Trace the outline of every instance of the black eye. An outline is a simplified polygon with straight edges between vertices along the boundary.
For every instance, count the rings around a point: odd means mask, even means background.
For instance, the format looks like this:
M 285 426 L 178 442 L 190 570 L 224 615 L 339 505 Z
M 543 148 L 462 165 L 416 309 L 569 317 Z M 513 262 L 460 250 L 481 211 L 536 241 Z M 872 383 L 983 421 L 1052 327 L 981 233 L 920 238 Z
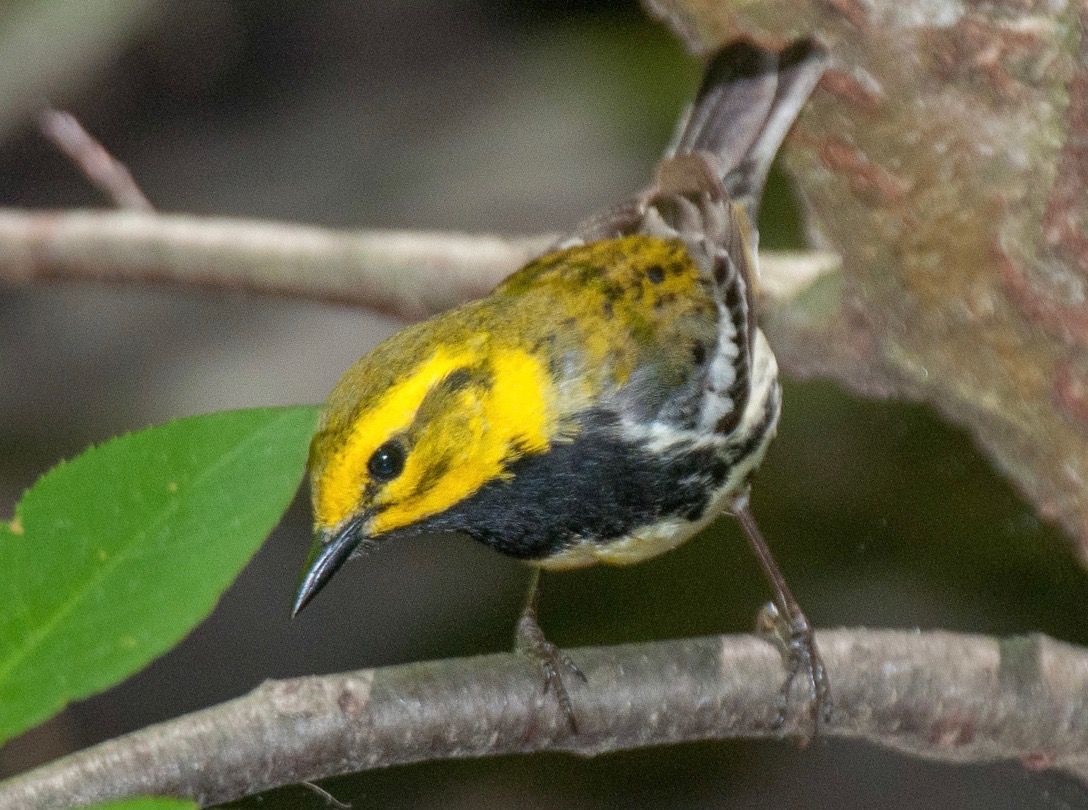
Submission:
M 368 470 L 373 478 L 382 481 L 388 481 L 394 479 L 402 472 L 405 461 L 405 450 L 397 441 L 389 441 L 377 448 L 368 461 Z

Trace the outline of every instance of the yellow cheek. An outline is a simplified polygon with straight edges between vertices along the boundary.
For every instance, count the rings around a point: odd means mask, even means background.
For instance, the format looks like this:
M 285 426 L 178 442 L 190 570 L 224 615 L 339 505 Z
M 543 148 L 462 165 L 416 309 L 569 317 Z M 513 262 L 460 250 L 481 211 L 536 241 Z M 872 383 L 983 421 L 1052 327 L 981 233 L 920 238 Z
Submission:
M 506 349 L 497 351 L 492 357 L 493 385 L 479 396 L 470 390 L 464 393 L 453 419 L 437 423 L 432 431 L 417 443 L 402 475 L 387 487 L 380 500 L 388 506 L 376 516 L 372 525 L 374 535 L 405 526 L 446 510 L 471 495 L 488 482 L 507 476 L 505 462 L 517 456 L 544 452 L 559 436 L 555 403 L 556 392 L 552 380 L 539 360 L 524 351 Z M 449 460 L 448 468 L 429 486 L 421 488 L 420 483 L 438 460 Z
M 350 426 L 346 438 L 329 455 L 321 469 L 315 469 L 314 490 L 314 512 L 317 525 L 328 527 L 337 525 L 356 511 L 367 479 L 366 465 L 373 452 L 393 434 L 409 426 L 425 396 L 435 384 L 455 369 L 474 363 L 479 357 L 469 352 L 452 353 L 440 348 L 416 372 L 388 390 L 376 406 L 358 417 Z

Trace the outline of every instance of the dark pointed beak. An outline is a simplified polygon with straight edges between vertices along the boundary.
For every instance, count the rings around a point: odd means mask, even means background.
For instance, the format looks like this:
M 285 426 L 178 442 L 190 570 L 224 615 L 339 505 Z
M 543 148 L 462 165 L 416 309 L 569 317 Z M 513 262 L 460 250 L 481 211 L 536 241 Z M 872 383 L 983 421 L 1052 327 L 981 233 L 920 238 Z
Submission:
M 316 539 L 306 562 L 292 609 L 292 617 L 297 616 L 301 611 L 321 590 L 347 560 L 365 538 L 364 532 L 365 518 L 359 517 L 348 522 L 335 531 L 320 533 Z

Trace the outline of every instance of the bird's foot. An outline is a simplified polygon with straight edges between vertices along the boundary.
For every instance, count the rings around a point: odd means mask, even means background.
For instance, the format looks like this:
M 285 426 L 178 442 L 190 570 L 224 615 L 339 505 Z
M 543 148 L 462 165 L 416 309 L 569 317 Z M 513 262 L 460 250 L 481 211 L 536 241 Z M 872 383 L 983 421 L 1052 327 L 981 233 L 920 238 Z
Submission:
M 780 710 L 774 725 L 775 731 L 786 727 L 791 713 L 790 709 L 794 692 L 801 689 L 801 705 L 797 708 L 800 715 L 793 724 L 798 730 L 800 744 L 805 747 L 817 734 L 821 725 L 830 719 L 831 697 L 828 678 L 824 664 L 816 647 L 814 634 L 805 615 L 798 610 L 791 615 L 772 602 L 762 608 L 757 618 L 757 633 L 778 648 L 782 655 L 787 671 L 787 677 L 780 691 Z
M 570 658 L 555 645 L 547 639 L 533 614 L 527 611 L 519 619 L 517 624 L 515 646 L 516 651 L 530 657 L 541 670 L 544 677 L 543 691 L 553 693 L 564 715 L 573 734 L 578 734 L 578 729 L 574 709 L 569 693 L 563 680 L 563 671 L 571 674 L 583 682 L 587 681 L 586 677 Z

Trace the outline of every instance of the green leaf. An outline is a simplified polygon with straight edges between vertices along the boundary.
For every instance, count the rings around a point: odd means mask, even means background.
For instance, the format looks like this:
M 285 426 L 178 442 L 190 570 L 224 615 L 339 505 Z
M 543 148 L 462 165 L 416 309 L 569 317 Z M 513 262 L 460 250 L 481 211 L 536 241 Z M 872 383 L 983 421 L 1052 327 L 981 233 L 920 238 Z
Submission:
M 198 810 L 199 806 L 195 801 L 166 798 L 138 798 L 134 799 L 119 800 L 91 805 L 80 810 Z
M 0 743 L 48 718 L 71 700 L 87 697 L 124 679 L 176 644 L 207 615 L 280 518 L 298 486 L 318 412 L 316 406 L 233 411 L 188 418 L 114 439 L 48 471 L 24 496 L 10 525 L 0 521 Z

